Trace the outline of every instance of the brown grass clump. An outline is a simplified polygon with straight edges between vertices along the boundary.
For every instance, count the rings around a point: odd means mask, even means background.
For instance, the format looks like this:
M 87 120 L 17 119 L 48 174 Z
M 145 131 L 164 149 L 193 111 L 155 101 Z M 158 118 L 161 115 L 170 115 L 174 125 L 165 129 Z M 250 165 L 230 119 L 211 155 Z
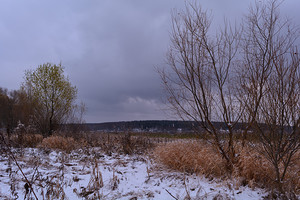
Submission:
M 74 138 L 70 137 L 54 136 L 49 136 L 51 137 L 44 138 L 40 146 L 41 147 L 43 148 L 58 149 L 66 151 L 71 151 L 79 147 L 81 145 L 75 141 Z
M 215 151 L 212 146 L 206 143 L 198 141 L 191 141 L 187 142 L 181 141 L 177 141 L 175 142 L 166 144 L 158 146 L 154 150 L 154 157 L 160 162 L 173 169 L 183 171 L 199 173 L 204 174 L 207 176 L 222 177 L 227 173 L 224 160 L 221 158 L 220 154 Z
M 240 154 L 238 162 L 235 166 L 234 175 L 236 177 L 242 177 L 242 182 L 239 184 L 244 185 L 249 185 L 250 187 L 254 187 L 260 185 L 262 186 L 267 184 L 271 184 L 272 182 L 272 178 L 274 175 L 274 171 L 271 165 L 268 160 L 267 160 L 260 154 L 252 148 L 248 147 L 244 147 L 243 149 L 240 149 Z

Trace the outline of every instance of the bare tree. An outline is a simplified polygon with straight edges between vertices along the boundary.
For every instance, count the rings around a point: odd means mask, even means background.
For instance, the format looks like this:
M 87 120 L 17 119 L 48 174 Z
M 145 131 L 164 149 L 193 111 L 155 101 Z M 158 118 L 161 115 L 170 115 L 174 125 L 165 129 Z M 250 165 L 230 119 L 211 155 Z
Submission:
M 171 45 L 167 57 L 168 68 L 159 71 L 167 94 L 167 98 L 174 112 L 184 120 L 192 120 L 198 123 L 210 135 L 214 137 L 212 141 L 227 163 L 230 172 L 236 159 L 233 136 L 233 129 L 240 117 L 241 107 L 237 107 L 236 100 L 232 94 L 231 79 L 233 68 L 237 60 L 236 56 L 239 42 L 240 32 L 226 23 L 223 29 L 217 31 L 216 35 L 211 34 L 210 28 L 212 20 L 208 13 L 202 10 L 200 6 L 196 4 L 187 4 L 185 10 L 179 12 L 175 11 L 172 17 Z M 220 121 L 225 123 L 229 132 L 222 136 L 212 121 Z
M 83 125 L 85 123 L 84 116 L 85 112 L 86 114 L 86 109 L 87 109 L 85 104 L 84 103 L 84 102 L 79 103 L 81 104 L 76 104 L 72 110 L 69 114 L 68 120 L 66 123 L 65 130 L 71 133 L 74 138 L 74 136 L 75 133 L 78 133 L 82 131 L 85 131 L 85 129 Z
M 244 57 L 239 70 L 239 99 L 245 108 L 244 119 L 248 126 L 246 130 L 253 129 L 260 139 L 260 144 L 255 147 L 270 161 L 274 167 L 276 174 L 275 180 L 279 190 L 282 190 L 282 185 L 287 171 L 295 154 L 300 148 L 299 140 L 300 106 L 300 80 L 299 57 L 296 42 L 299 34 L 299 30 L 291 25 L 288 19 L 283 21 L 280 17 L 279 12 L 280 1 L 275 0 L 270 0 L 267 4 L 257 3 L 250 10 L 250 12 L 246 18 L 242 44 Z

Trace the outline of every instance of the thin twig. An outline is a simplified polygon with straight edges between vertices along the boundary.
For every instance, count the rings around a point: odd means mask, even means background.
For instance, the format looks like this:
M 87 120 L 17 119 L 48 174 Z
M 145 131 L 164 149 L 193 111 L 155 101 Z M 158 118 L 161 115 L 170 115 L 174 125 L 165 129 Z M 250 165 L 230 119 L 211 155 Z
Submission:
M 180 200 L 177 198 L 173 195 L 166 189 L 165 189 L 168 194 L 172 197 L 177 200 Z

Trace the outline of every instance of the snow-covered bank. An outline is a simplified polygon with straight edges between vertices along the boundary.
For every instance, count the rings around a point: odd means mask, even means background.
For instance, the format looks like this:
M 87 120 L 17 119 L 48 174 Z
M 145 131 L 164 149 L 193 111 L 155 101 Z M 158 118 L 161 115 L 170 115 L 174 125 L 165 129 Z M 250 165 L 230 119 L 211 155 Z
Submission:
M 113 154 L 109 156 L 102 154 L 100 150 L 95 148 L 87 150 L 78 150 L 68 154 L 57 151 L 25 148 L 27 149 L 14 149 L 16 157 L 23 171 L 31 182 L 39 199 L 48 198 L 61 199 L 63 198 L 72 200 L 77 199 L 122 199 L 127 200 L 132 199 L 189 199 L 212 199 L 218 197 L 221 199 L 241 199 L 245 200 L 250 199 L 262 199 L 266 194 L 263 190 L 257 189 L 253 190 L 247 187 L 243 187 L 235 188 L 234 183 L 229 181 L 223 182 L 217 182 L 214 180 L 208 180 L 200 176 L 184 174 L 165 169 L 152 162 L 145 156 L 135 155 L 131 156 L 125 155 Z M 5 155 L 0 155 L 0 199 L 23 199 L 26 194 L 25 181 L 18 168 L 13 161 L 8 159 Z M 31 192 L 29 196 L 34 197 Z

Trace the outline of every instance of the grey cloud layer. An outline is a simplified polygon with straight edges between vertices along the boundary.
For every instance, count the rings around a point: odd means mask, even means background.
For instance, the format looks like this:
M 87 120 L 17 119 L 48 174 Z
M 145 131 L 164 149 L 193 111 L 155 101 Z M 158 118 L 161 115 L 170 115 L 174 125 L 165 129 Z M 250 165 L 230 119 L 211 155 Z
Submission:
M 61 62 L 65 67 L 66 72 L 72 83 L 78 87 L 80 99 L 85 102 L 88 108 L 86 119 L 89 122 L 153 119 L 169 119 L 161 110 L 163 106 L 161 99 L 162 93 L 159 76 L 155 71 L 155 67 L 164 65 L 164 58 L 169 42 L 170 20 L 170 13 L 173 8 L 181 9 L 184 5 L 184 0 L 154 0 L 150 1 L 138 0 L 105 0 L 95 1 L 71 0 L 61 1 L 57 0 L 47 1 L 34 0 L 20 1 L 2 0 L 0 8 L 0 87 L 5 87 L 9 89 L 17 89 L 22 81 L 24 70 L 34 68 L 43 63 L 48 62 L 56 63 Z M 235 18 L 239 15 L 246 12 L 250 0 L 243 1 L 235 0 L 224 1 L 220 0 L 199 0 L 205 9 L 211 10 L 216 19 L 217 25 L 224 16 Z M 290 8 L 300 4 L 297 0 L 287 0 L 285 10 Z M 295 9 L 291 13 L 297 13 Z

